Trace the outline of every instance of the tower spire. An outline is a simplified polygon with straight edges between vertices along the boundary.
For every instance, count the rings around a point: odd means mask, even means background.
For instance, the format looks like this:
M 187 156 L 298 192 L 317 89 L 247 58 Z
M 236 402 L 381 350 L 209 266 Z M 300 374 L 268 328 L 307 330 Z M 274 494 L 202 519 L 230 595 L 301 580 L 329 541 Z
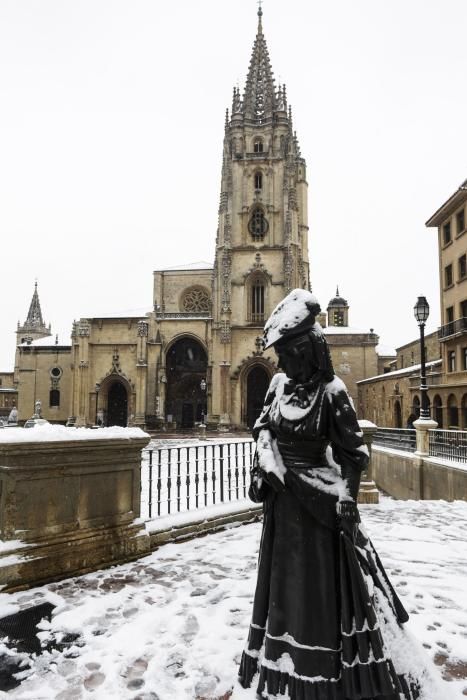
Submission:
M 35 328 L 39 329 L 45 327 L 42 315 L 38 292 L 37 285 L 38 287 L 37 278 L 35 281 L 35 286 L 33 296 L 30 305 L 25 325 L 31 328 Z
M 262 21 L 263 10 L 262 9 L 261 0 L 258 0 L 258 26 L 246 81 L 243 102 L 243 111 L 246 118 L 252 120 L 256 123 L 263 123 L 265 119 L 272 118 L 273 113 L 276 109 L 276 95 L 273 72 L 271 67 L 267 45 L 263 32 Z
M 39 297 L 37 280 L 35 280 L 34 290 L 26 319 L 23 325 L 18 324 L 17 333 L 18 337 L 22 335 L 21 342 L 26 338 L 33 340 L 48 336 L 51 334 L 51 329 L 50 325 L 47 327 L 43 319 Z

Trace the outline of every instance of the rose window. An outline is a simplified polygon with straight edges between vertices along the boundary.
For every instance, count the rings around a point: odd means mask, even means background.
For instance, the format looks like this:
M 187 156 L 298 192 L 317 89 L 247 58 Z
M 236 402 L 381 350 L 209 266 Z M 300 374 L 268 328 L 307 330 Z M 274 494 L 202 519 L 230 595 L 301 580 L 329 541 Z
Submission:
M 197 313 L 208 312 L 210 304 L 210 298 L 208 293 L 205 289 L 194 287 L 187 290 L 184 295 L 182 303 L 182 307 L 185 312 Z

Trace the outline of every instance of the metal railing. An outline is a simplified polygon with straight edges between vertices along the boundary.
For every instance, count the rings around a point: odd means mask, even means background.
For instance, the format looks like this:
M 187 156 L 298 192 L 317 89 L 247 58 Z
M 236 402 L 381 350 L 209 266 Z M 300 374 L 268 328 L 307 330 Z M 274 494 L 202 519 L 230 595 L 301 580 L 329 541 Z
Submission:
M 429 431 L 429 456 L 438 457 L 451 461 L 467 463 L 467 431 L 462 431 L 437 429 Z
M 416 433 L 415 429 L 404 429 L 382 428 L 378 428 L 373 437 L 373 444 L 396 449 L 404 451 L 413 452 L 416 450 Z
M 462 317 L 458 319 L 450 322 L 449 322 L 438 329 L 438 338 L 443 339 L 455 334 L 460 333 L 467 330 L 467 317 Z
M 142 485 L 141 502 L 142 517 L 151 518 L 158 516 L 190 511 L 221 503 L 230 502 L 246 498 L 250 482 L 250 469 L 255 449 L 255 442 L 250 440 L 188 445 L 162 446 L 143 450 L 143 456 L 141 480 Z

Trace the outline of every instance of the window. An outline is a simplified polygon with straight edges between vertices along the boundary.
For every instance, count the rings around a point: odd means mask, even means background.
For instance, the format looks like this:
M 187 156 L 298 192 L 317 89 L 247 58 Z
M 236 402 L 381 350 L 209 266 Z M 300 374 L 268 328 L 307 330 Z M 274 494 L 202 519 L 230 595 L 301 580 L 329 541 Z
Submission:
M 257 206 L 253 211 L 249 224 L 249 230 L 253 238 L 259 240 L 263 239 L 268 229 L 268 225 L 267 221 L 264 216 L 263 210 Z
M 467 316 L 467 300 L 463 300 L 460 304 L 460 317 L 462 318 L 466 318 Z
M 263 153 L 263 141 L 260 139 L 256 139 L 254 142 L 254 153 Z
M 262 190 L 262 175 L 259 171 L 258 173 L 255 173 L 254 180 L 255 185 L 255 190 Z
M 452 350 L 448 352 L 448 372 L 455 372 L 456 370 L 456 354 L 455 350 Z
M 459 280 L 461 280 L 466 277 L 467 273 L 467 258 L 466 254 L 463 254 L 458 260 L 458 272 Z
M 463 366 L 463 370 L 467 370 L 467 347 L 463 347 L 462 350 Z
M 210 306 L 210 297 L 208 292 L 205 288 L 196 286 L 186 289 L 182 297 L 181 304 L 181 310 L 186 313 L 208 313 Z
M 452 306 L 447 308 L 446 309 L 446 325 L 448 326 L 447 330 L 447 334 L 451 334 L 454 333 L 454 307 Z
M 450 222 L 448 222 L 443 225 L 443 244 L 446 245 L 451 241 L 451 226 Z
M 49 399 L 49 406 L 52 407 L 59 407 L 60 405 L 60 391 L 56 389 L 52 389 L 50 392 Z
M 457 235 L 458 235 L 464 231 L 465 227 L 465 214 L 464 209 L 463 209 L 456 214 L 456 227 Z
M 344 324 L 344 315 L 343 310 L 338 309 L 340 310 L 334 310 L 333 315 L 333 325 L 336 326 L 343 326 Z
M 450 287 L 453 283 L 453 277 L 452 264 L 450 264 L 445 267 L 445 287 Z
M 256 280 L 252 283 L 251 290 L 251 315 L 250 320 L 254 322 L 264 322 L 265 306 L 264 302 L 265 298 L 265 289 L 262 280 Z

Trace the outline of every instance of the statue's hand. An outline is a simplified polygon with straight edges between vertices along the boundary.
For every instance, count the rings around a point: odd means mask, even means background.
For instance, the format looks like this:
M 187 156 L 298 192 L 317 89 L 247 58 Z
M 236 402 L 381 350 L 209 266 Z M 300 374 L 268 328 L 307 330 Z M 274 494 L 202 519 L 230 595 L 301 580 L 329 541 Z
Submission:
M 350 538 L 352 542 L 355 542 L 358 534 L 359 524 L 361 521 L 357 505 L 356 505 L 355 501 L 339 501 L 336 507 L 337 511 L 338 527 Z
M 275 492 L 279 493 L 285 490 L 285 486 L 284 482 L 279 479 L 274 472 L 267 472 L 263 471 L 263 477 L 266 482 Z

